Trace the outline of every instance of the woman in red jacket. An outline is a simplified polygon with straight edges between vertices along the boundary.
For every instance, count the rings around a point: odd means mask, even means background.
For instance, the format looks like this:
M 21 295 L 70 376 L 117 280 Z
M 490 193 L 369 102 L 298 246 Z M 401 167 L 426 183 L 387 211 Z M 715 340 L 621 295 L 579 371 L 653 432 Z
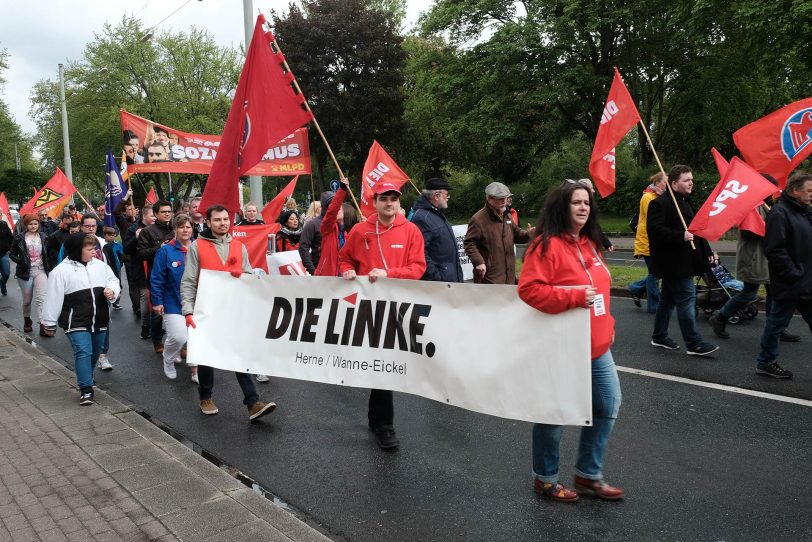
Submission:
M 342 178 L 339 187 L 329 204 L 320 224 L 320 232 L 322 237 L 320 258 L 314 276 L 340 276 L 338 265 L 338 254 L 343 247 L 351 229 L 357 222 L 355 210 L 351 205 L 344 203 L 349 185 L 347 178 Z
M 577 492 L 587 492 L 607 500 L 623 499 L 624 491 L 603 481 L 603 458 L 606 446 L 617 416 L 621 401 L 620 385 L 610 348 L 614 338 L 614 320 L 609 311 L 611 278 L 609 271 L 599 253 L 602 236 L 597 220 L 594 198 L 583 180 L 568 180 L 548 194 L 535 237 L 528 247 L 518 287 L 519 296 L 524 302 L 545 313 L 554 314 L 583 307 L 590 311 L 593 426 L 585 426 L 581 432 L 574 484 Z M 555 501 L 572 502 L 579 500 L 578 494 L 559 483 L 559 446 L 564 426 L 534 424 L 532 446 L 534 485 L 536 491 Z

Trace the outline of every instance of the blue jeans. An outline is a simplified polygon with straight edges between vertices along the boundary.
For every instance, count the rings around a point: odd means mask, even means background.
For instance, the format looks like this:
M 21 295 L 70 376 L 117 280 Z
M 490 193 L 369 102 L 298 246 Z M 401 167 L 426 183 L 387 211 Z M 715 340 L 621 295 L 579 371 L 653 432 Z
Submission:
M 628 288 L 631 294 L 636 297 L 641 297 L 644 291 L 646 292 L 647 304 L 647 313 L 655 314 L 659 303 L 661 295 L 659 284 L 659 279 L 652 274 L 651 261 L 650 256 L 644 256 L 644 261 L 648 270 L 648 275 L 641 280 L 631 283 Z
M 163 320 L 162 316 L 156 313 L 152 312 L 149 318 L 150 318 L 151 338 L 154 345 L 157 345 L 162 343 L 164 333 L 163 328 Z
M 199 384 L 198 389 L 200 401 L 211 399 L 214 382 L 214 368 L 200 364 L 198 371 Z M 250 409 L 257 402 L 259 398 L 251 375 L 246 373 L 234 372 L 235 375 L 244 395 L 243 403 Z
M 751 302 L 756 300 L 758 295 L 759 284 L 744 282 L 743 284 L 743 288 L 731 297 L 719 311 L 719 316 L 725 321 L 737 311 L 745 307 Z
M 693 279 L 689 277 L 681 279 L 663 279 L 661 298 L 655 317 L 655 323 L 652 339 L 659 342 L 668 338 L 668 329 L 672 310 L 676 307 L 679 324 L 684 340 L 688 348 L 693 348 L 699 345 L 703 340 L 697 329 L 696 320 L 696 289 Z
M 7 294 L 7 283 L 10 277 L 10 260 L 8 254 L 4 254 L 6 255 L 0 256 L 0 290 L 3 294 Z
M 67 334 L 73 348 L 74 356 L 75 373 L 80 390 L 84 390 L 91 389 L 94 383 L 93 376 L 93 371 L 95 366 L 102 351 L 107 335 L 107 331 L 94 332 L 82 331 L 74 331 Z
M 593 425 L 582 427 L 575 471 L 576 475 L 593 480 L 601 480 L 603 473 L 603 458 L 607 443 L 617 417 L 621 402 L 621 389 L 611 350 L 592 361 L 591 369 Z M 534 424 L 532 435 L 532 456 L 534 477 L 544 482 L 557 483 L 559 478 L 559 447 L 564 427 L 555 425 L 541 424 Z
M 761 368 L 768 366 L 778 358 L 778 348 L 781 333 L 787 328 L 796 309 L 800 312 L 812 331 L 812 300 L 806 299 L 773 299 L 767 316 L 767 320 L 760 344 L 761 350 L 757 358 L 757 365 Z

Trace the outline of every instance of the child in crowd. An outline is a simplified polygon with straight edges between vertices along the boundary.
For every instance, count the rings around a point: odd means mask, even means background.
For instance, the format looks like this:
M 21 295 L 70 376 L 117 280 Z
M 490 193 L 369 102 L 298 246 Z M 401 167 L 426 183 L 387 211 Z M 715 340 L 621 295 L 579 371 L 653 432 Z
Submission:
M 118 241 L 116 241 L 117 230 L 114 227 L 106 226 L 103 229 L 103 235 L 106 243 L 103 249 L 107 262 L 114 274 L 119 280 L 121 286 L 121 270 L 123 263 L 123 245 Z M 120 296 L 111 304 L 115 310 L 121 310 L 120 300 Z

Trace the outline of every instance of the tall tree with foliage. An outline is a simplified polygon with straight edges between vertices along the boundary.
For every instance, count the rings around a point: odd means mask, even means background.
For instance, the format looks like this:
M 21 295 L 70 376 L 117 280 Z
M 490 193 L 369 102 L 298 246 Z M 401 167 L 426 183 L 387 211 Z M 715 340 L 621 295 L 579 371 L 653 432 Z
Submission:
M 117 150 L 121 148 L 122 138 L 119 116 L 120 108 L 183 131 L 218 134 L 222 131 L 239 75 L 241 60 L 236 50 L 218 46 L 209 32 L 197 29 L 178 33 L 164 32 L 148 39 L 140 21 L 126 17 L 117 26 L 107 25 L 86 48 L 82 59 L 70 63 L 66 68 L 66 90 L 74 179 L 77 185 L 100 197 L 104 192 L 106 147 L 110 145 Z M 36 85 L 32 94 L 33 110 L 44 161 L 50 165 L 61 163 L 62 149 L 61 125 L 57 81 L 45 79 Z M 201 179 L 196 175 L 172 174 L 174 195 L 186 199 Z M 168 181 L 165 174 L 138 175 L 149 190 L 149 183 L 154 181 L 159 197 L 167 197 Z M 133 184 L 137 203 L 146 195 L 137 179 Z
M 331 146 L 350 174 L 359 176 L 373 138 L 391 150 L 397 149 L 403 129 L 403 70 L 405 55 L 398 29 L 397 14 L 380 6 L 398 3 L 367 0 L 305 0 L 300 4 L 290 4 L 288 14 L 274 13 L 274 28 L 280 44 Z M 311 150 L 319 181 L 323 188 L 329 159 L 327 152 L 315 130 L 311 130 Z
M 6 80 L 4 73 L 8 68 L 8 52 L 4 49 L 0 49 L 0 171 L 17 169 L 17 159 L 19 158 L 21 170 L 34 171 L 38 169 L 38 165 L 34 159 L 32 153 L 33 145 L 30 138 L 23 133 L 20 126 L 13 117 L 7 104 L 3 97 Z

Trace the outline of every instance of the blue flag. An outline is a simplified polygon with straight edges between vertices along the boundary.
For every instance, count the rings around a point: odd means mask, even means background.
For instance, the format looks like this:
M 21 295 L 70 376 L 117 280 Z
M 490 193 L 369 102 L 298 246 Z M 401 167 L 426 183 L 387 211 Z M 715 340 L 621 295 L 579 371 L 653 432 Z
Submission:
M 119 203 L 126 195 L 128 191 L 127 187 L 121 176 L 119 167 L 113 155 L 110 147 L 108 147 L 107 158 L 107 167 L 104 226 L 115 227 L 116 223 L 113 213 Z

